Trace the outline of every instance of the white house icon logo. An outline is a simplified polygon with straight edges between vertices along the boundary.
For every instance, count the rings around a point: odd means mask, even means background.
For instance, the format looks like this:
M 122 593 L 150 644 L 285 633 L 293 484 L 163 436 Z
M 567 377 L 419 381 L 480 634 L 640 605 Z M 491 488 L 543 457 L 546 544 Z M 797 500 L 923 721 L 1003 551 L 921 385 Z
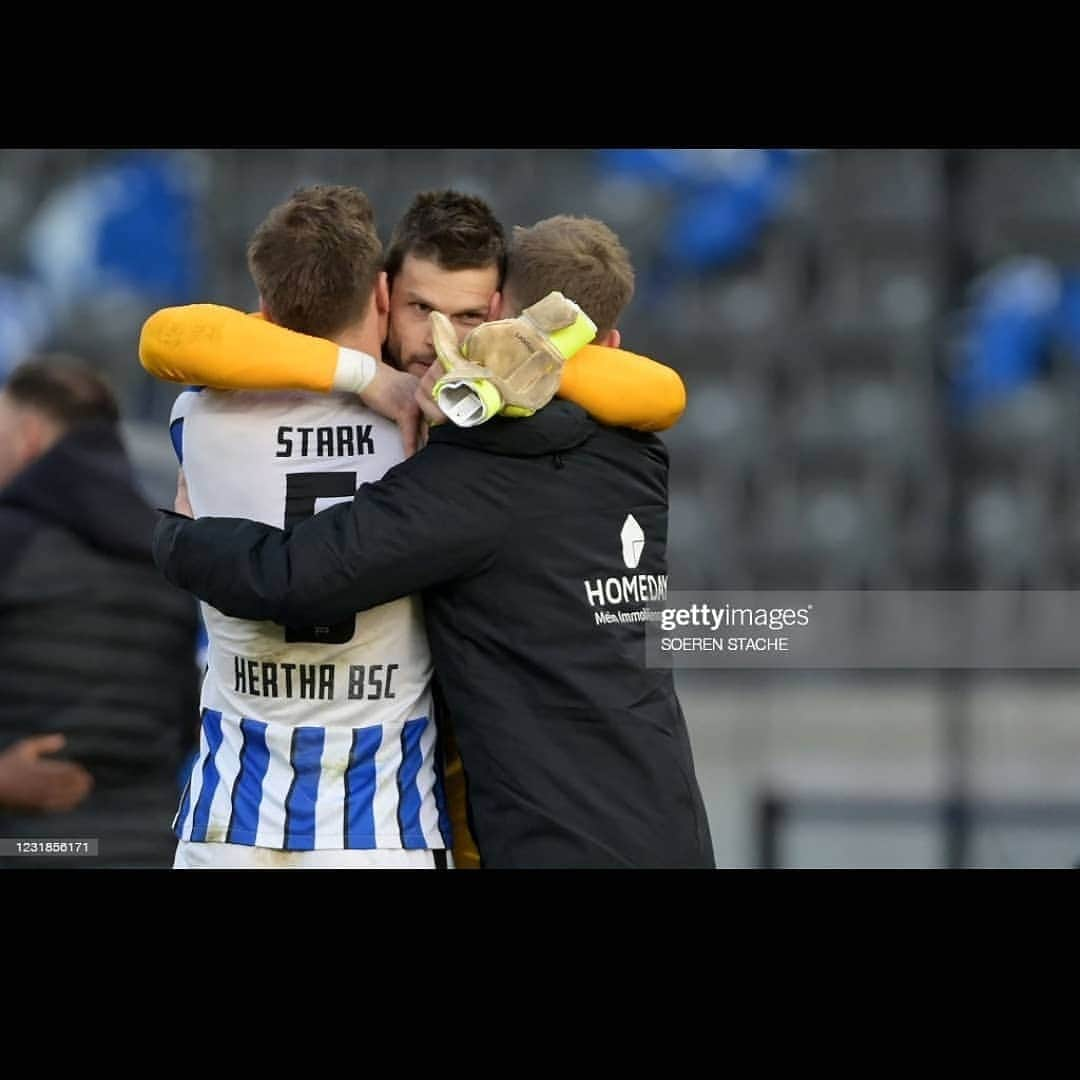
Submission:
M 628 514 L 622 527 L 620 535 L 622 547 L 622 557 L 627 568 L 636 569 L 642 556 L 645 540 L 643 530 L 633 515 Z

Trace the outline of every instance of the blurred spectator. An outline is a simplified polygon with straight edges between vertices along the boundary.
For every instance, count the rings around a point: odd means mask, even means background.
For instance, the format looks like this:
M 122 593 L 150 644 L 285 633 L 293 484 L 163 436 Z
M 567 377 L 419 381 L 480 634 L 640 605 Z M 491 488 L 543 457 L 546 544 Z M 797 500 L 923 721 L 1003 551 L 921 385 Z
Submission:
M 1013 393 L 1038 376 L 1045 362 L 1047 347 L 1061 320 L 1061 305 L 1065 294 L 1060 270 L 1046 259 L 1027 257 L 1007 260 L 975 282 L 972 289 L 974 300 L 967 318 L 966 332 L 960 342 L 959 362 L 954 384 L 954 400 L 963 414 L 972 411 L 984 403 Z
M 99 840 L 99 858 L 15 857 L 0 860 L 2 866 L 170 866 L 173 842 L 169 829 L 175 806 L 177 769 L 197 730 L 196 613 L 189 597 L 163 582 L 153 566 L 150 544 L 155 514 L 138 493 L 118 429 L 118 406 L 107 384 L 83 362 L 63 357 L 46 357 L 17 367 L 0 393 L 0 837 L 7 839 L 70 838 Z
M 599 162 L 604 174 L 672 193 L 674 204 L 664 238 L 654 255 L 656 261 L 648 291 L 654 301 L 665 301 L 668 287 L 733 263 L 753 248 L 767 224 L 783 204 L 800 161 L 798 150 L 770 149 L 651 150 L 647 149 L 599 151 Z

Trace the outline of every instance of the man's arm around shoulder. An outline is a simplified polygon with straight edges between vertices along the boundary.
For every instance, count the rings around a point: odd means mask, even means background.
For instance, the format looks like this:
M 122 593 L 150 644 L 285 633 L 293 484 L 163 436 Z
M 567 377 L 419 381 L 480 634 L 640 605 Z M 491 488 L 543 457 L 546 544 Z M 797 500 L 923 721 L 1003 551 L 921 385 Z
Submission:
M 494 457 L 460 447 L 436 444 L 393 469 L 380 481 L 362 486 L 353 500 L 322 512 L 287 531 L 240 519 L 204 518 L 194 521 L 172 513 L 162 517 L 155 531 L 154 558 L 168 579 L 228 615 L 291 624 L 335 622 L 356 612 L 480 570 L 498 551 L 513 495 L 510 470 L 500 469 Z

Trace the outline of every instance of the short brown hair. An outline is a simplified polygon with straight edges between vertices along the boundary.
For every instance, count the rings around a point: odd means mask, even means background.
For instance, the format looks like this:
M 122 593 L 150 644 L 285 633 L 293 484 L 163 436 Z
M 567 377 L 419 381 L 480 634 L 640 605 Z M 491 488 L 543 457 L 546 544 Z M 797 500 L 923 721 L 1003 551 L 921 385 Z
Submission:
M 369 304 L 381 262 L 381 244 L 375 229 L 373 208 L 367 196 L 357 188 L 337 185 L 318 185 L 297 190 L 288 201 L 274 208 L 256 230 L 247 248 L 249 270 L 272 320 L 285 328 L 323 337 L 332 336 L 362 318 Z
M 508 261 L 505 288 L 522 308 L 529 307 L 551 292 L 558 290 L 578 304 L 597 325 L 599 338 L 611 331 L 634 293 L 634 273 L 629 255 L 616 234 L 604 223 L 593 218 L 559 215 L 541 221 L 530 227 L 515 227 Z
M 96 421 L 117 424 L 120 414 L 118 404 L 111 388 L 102 376 L 82 359 L 62 354 L 47 354 L 24 362 L 13 370 L 1 389 L 15 403 L 43 414 L 67 428 L 83 423 Z
M 400 270 L 407 255 L 435 262 L 444 270 L 481 269 L 496 265 L 500 283 L 506 269 L 506 243 L 504 229 L 487 203 L 479 197 L 445 189 L 419 193 L 393 230 L 384 266 L 391 282 Z

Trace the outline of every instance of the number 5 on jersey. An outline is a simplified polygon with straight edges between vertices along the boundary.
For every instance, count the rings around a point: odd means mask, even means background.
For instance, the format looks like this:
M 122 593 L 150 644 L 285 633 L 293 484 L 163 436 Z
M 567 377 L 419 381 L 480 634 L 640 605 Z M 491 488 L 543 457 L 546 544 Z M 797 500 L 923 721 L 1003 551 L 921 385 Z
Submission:
M 352 497 L 357 489 L 357 474 L 353 472 L 302 472 L 287 474 L 284 526 L 288 529 L 313 516 L 317 499 Z M 296 627 L 288 625 L 285 629 L 285 641 L 292 643 L 306 642 L 328 644 L 344 644 L 351 640 L 355 632 L 356 616 L 334 624 Z

